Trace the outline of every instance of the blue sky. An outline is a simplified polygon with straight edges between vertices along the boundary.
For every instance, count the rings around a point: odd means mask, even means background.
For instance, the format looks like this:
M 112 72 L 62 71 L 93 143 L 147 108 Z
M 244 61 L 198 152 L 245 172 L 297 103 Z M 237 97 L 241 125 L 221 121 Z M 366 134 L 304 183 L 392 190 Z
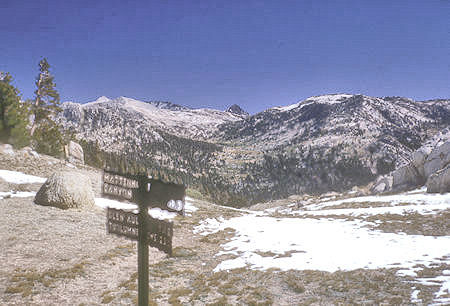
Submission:
M 40 58 L 48 57 L 62 101 L 88 102 L 102 95 L 111 97 L 124 96 L 145 100 L 163 100 L 193 107 L 205 107 L 224 109 L 236 102 L 252 114 L 274 106 L 291 104 L 310 96 L 331 93 L 358 93 L 374 96 L 405 96 L 420 100 L 436 98 L 450 98 L 450 0 L 349 1 L 277 0 L 273 1 L 233 0 L 154 0 L 150 1 L 80 0 L 0 0 L 0 70 L 10 72 L 24 98 L 32 98 Z

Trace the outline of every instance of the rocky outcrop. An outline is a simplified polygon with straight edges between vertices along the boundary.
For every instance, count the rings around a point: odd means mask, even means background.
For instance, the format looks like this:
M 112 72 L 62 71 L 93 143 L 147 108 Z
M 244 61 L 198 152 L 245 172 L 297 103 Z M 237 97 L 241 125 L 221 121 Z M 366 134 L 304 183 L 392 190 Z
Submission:
M 432 193 L 443 193 L 450 192 L 450 164 L 445 167 L 445 168 L 438 171 L 431 175 L 428 180 L 426 185 L 427 187 L 427 192 Z
M 1 154 L 5 154 L 14 155 L 15 154 L 12 145 L 8 144 L 0 144 L 0 152 Z
M 36 195 L 35 200 L 36 205 L 51 206 L 63 209 L 76 208 L 80 208 L 94 205 L 94 195 L 89 177 L 74 171 L 65 171 L 52 174 L 42 186 Z
M 423 186 L 426 182 L 427 192 L 447 192 L 450 188 L 450 183 L 448 179 L 448 168 L 450 164 L 450 129 L 446 129 L 437 134 L 420 148 L 412 154 L 411 161 L 395 170 L 389 174 L 378 178 L 371 190 L 376 193 L 391 191 L 401 191 Z M 389 187 L 388 181 L 392 181 L 392 185 Z
M 70 141 L 69 144 L 64 146 L 65 155 L 67 160 L 72 163 L 84 164 L 84 154 L 83 149 L 80 144 L 77 143 L 73 141 Z
M 249 116 L 249 113 L 243 110 L 239 105 L 235 104 L 234 104 L 228 108 L 226 112 L 234 114 L 240 116 L 245 117 Z
M 412 162 L 408 164 L 397 169 L 393 171 L 392 175 L 393 181 L 392 188 L 396 190 L 405 190 L 413 186 L 421 186 L 425 182 L 423 177 L 422 177 L 417 169 Z
M 30 147 L 26 146 L 28 147 L 25 147 L 20 150 L 22 153 L 23 154 L 27 156 L 38 158 L 40 155 Z
M 393 182 L 393 176 L 380 176 L 376 181 L 371 189 L 372 193 L 381 193 L 386 192 L 390 190 L 392 190 Z
M 427 157 L 423 165 L 424 169 L 424 173 L 426 178 L 430 177 L 434 173 L 439 170 L 443 168 L 450 163 L 450 141 L 447 141 L 433 150 Z

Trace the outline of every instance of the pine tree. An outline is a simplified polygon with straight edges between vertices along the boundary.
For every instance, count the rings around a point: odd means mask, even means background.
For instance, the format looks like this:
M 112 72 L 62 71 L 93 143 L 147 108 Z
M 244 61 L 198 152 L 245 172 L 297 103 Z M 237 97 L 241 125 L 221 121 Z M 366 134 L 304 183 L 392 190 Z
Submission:
M 0 141 L 10 143 L 17 147 L 22 147 L 28 144 L 29 142 L 27 127 L 29 123 L 28 118 L 29 113 L 28 110 L 28 104 L 21 101 L 20 99 L 19 92 L 15 87 L 11 85 L 12 79 L 11 74 L 0 72 Z
M 34 145 L 37 151 L 43 153 L 56 156 L 61 154 L 63 146 L 63 136 L 57 123 L 54 121 L 56 117 L 62 110 L 60 106 L 60 100 L 59 95 L 55 88 L 54 77 L 49 73 L 50 66 L 45 57 L 39 63 L 39 68 L 40 72 L 36 80 L 36 85 L 35 98 L 32 107 L 32 112 L 34 116 L 34 120 L 31 130 L 31 135 L 34 140 Z

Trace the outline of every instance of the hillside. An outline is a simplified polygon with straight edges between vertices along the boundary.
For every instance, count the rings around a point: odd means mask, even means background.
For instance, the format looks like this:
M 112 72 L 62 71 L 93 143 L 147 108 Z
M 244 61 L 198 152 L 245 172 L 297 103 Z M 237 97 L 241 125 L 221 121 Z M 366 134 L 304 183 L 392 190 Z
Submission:
M 89 162 L 100 167 L 112 163 L 119 167 L 146 169 L 154 175 L 175 181 L 181 181 L 198 190 L 213 200 L 227 205 L 240 206 L 296 194 L 346 190 L 355 185 L 363 185 L 407 162 L 410 154 L 432 135 L 450 124 L 450 100 L 415 101 L 399 97 L 377 98 L 360 95 L 339 94 L 313 97 L 289 106 L 272 108 L 249 117 L 239 106 L 232 106 L 228 112 L 206 109 L 193 109 L 165 102 L 145 102 L 122 97 L 112 100 L 104 97 L 86 104 L 64 103 L 62 121 L 65 127 L 75 132 L 76 137 L 82 142 Z
M 427 194 L 422 188 L 411 192 L 390 195 L 357 197 L 355 192 L 331 193 L 320 196 L 299 196 L 254 206 L 249 209 L 235 209 L 188 197 L 185 216 L 170 213 L 157 209 L 160 216 L 170 217 L 174 223 L 173 256 L 168 256 L 155 248 L 149 247 L 149 272 L 150 300 L 152 305 L 258 305 L 359 304 L 380 305 L 447 305 L 450 301 L 450 255 L 447 248 L 450 242 L 450 194 Z M 135 205 L 105 199 L 101 193 L 101 169 L 78 165 L 23 149 L 0 153 L 0 245 L 0 305 L 129 305 L 137 303 L 137 242 L 107 233 L 105 225 L 106 217 L 105 206 L 128 208 Z M 60 170 L 77 172 L 90 177 L 95 195 L 95 205 L 64 210 L 49 206 L 36 205 L 34 201 L 36 193 L 49 175 Z

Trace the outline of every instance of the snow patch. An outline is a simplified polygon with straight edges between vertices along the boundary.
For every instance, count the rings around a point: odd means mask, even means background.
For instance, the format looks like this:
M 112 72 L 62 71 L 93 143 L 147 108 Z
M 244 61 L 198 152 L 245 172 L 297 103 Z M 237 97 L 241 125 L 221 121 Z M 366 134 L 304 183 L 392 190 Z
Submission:
M 310 97 L 305 100 L 291 105 L 280 107 L 273 107 L 272 109 L 278 110 L 281 111 L 289 111 L 298 107 L 303 107 L 307 105 L 309 105 L 313 103 L 330 104 L 334 104 L 339 103 L 343 101 L 348 98 L 352 97 L 354 95 L 346 94 L 334 94 L 332 95 L 328 95 L 316 96 Z
M 175 212 L 170 212 L 166 210 L 164 210 L 160 208 L 151 208 L 147 210 L 149 211 L 148 212 L 151 217 L 162 220 L 169 220 L 175 218 L 178 214 Z
M 0 170 L 0 178 L 7 182 L 17 184 L 25 184 L 40 183 L 44 183 L 46 180 L 46 178 L 39 177 L 31 175 L 28 175 L 21 172 L 5 170 Z
M 95 198 L 95 204 L 99 207 L 105 209 L 109 207 L 111 208 L 120 209 L 131 211 L 138 214 L 138 205 L 133 203 L 127 202 L 123 202 L 115 200 L 103 198 Z M 175 218 L 178 214 L 174 212 L 170 212 L 166 210 L 159 208 L 148 208 L 148 214 L 154 218 L 162 220 L 169 220 Z
M 450 236 L 436 237 L 413 235 L 401 235 L 370 230 L 364 227 L 364 223 L 359 221 L 328 220 L 262 217 L 254 215 L 247 215 L 226 220 L 222 219 L 206 219 L 193 231 L 205 235 L 229 228 L 233 228 L 236 232 L 236 236 L 222 246 L 224 250 L 220 254 L 235 254 L 238 258 L 224 261 L 216 267 L 215 271 L 230 269 L 230 267 L 242 267 L 243 263 L 253 269 L 265 270 L 271 268 L 278 268 L 282 270 L 296 269 L 301 270 L 309 269 L 333 272 L 340 270 L 352 270 L 362 268 L 373 269 L 395 267 L 407 270 L 412 268 L 419 263 L 424 264 L 449 255 L 450 251 L 442 246 L 450 245 Z M 290 254 L 287 256 L 261 256 L 258 252 L 271 252 L 275 254 Z
M 36 192 L 21 192 L 12 191 L 8 192 L 0 192 L 0 199 L 2 199 L 12 197 L 21 197 L 19 198 L 28 197 L 34 197 L 36 194 Z
M 107 207 L 118 209 L 137 211 L 139 207 L 135 204 L 127 202 L 122 202 L 115 200 L 104 198 L 95 198 L 95 203 L 98 207 L 106 209 Z

